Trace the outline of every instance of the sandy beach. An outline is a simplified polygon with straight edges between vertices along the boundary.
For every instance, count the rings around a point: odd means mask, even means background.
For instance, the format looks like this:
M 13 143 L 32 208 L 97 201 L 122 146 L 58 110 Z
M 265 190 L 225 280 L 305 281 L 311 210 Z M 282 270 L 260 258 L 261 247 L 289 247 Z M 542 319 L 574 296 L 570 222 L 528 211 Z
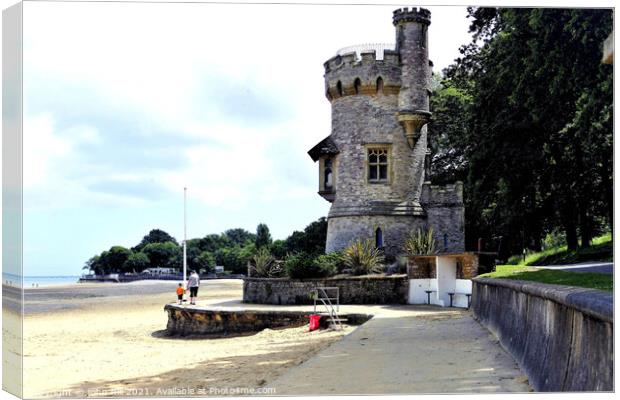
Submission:
M 151 282 L 120 284 L 92 284 L 27 290 L 24 323 L 24 397 L 31 397 L 175 396 L 240 394 L 234 390 L 258 389 L 282 374 L 290 367 L 301 363 L 353 330 L 348 327 L 342 332 L 328 331 L 307 332 L 306 327 L 264 331 L 244 336 L 217 338 L 170 338 L 163 335 L 167 320 L 163 307 L 166 303 L 173 301 L 176 282 Z M 238 280 L 203 281 L 200 295 L 203 300 L 221 300 L 241 298 L 242 281 Z M 10 316 L 12 312 L 5 306 L 5 313 Z

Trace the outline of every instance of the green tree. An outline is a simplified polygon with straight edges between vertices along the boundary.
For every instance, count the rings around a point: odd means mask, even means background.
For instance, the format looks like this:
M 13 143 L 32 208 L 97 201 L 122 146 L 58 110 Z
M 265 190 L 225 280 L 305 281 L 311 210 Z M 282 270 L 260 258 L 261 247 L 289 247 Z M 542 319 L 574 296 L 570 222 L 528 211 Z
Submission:
M 143 271 L 149 267 L 149 259 L 142 251 L 137 253 L 133 253 L 129 255 L 124 263 L 122 268 L 124 272 L 136 272 L 138 273 Z
M 182 253 L 181 247 L 175 243 L 170 241 L 163 243 L 151 243 L 146 245 L 141 251 L 148 257 L 149 261 L 150 267 L 164 267 L 179 268 L 178 261 L 175 264 L 174 259 L 178 260 L 179 254 Z
M 558 227 L 563 227 L 569 249 L 576 249 L 580 235 L 582 245 L 587 247 L 594 232 L 611 225 L 612 174 L 611 169 L 612 117 L 612 67 L 600 64 L 602 43 L 612 30 L 612 11 L 602 9 L 517 9 L 473 8 L 469 9 L 473 41 L 460 49 L 463 57 L 447 70 L 444 88 L 455 88 L 466 102 L 459 104 L 440 98 L 435 100 L 436 112 L 463 109 L 463 121 L 450 122 L 451 118 L 437 115 L 437 120 L 446 119 L 436 142 L 440 155 L 444 133 L 451 137 L 444 142 L 452 146 L 459 143 L 464 160 L 467 242 L 473 248 L 478 237 L 500 240 L 505 254 L 520 252 L 522 247 L 540 249 L 543 238 Z
M 224 235 L 233 243 L 239 245 L 243 245 L 247 242 L 256 242 L 256 235 L 244 229 L 240 228 L 236 228 L 234 229 L 229 229 L 224 232 Z
M 286 247 L 286 241 L 282 240 L 277 239 L 279 240 L 274 240 L 271 245 L 269 250 L 273 256 L 279 259 L 283 259 L 286 255 L 287 252 Z
M 200 270 L 204 271 L 208 273 L 212 272 L 215 268 L 216 264 L 216 259 L 213 253 L 207 251 L 203 251 L 195 260 L 196 266 L 196 270 Z
M 311 223 L 305 228 L 303 232 L 295 231 L 285 240 L 285 248 L 287 253 L 297 253 L 299 252 L 311 254 L 323 254 L 325 251 L 325 245 L 327 233 L 327 219 L 323 217 Z
M 116 273 L 120 272 L 124 272 L 123 266 L 126 261 L 132 253 L 130 250 L 122 246 L 112 246 L 107 252 L 103 253 L 100 257 L 100 262 L 105 265 L 107 271 Z
M 163 230 L 157 229 L 152 229 L 147 235 L 143 237 L 142 241 L 136 246 L 132 249 L 135 251 L 141 251 L 146 245 L 154 243 L 162 243 L 171 242 L 178 245 L 176 239 Z
M 269 229 L 267 225 L 263 223 L 262 223 L 257 226 L 256 238 L 255 241 L 256 248 L 260 248 L 263 247 L 268 246 L 271 244 L 272 240 L 269 230 Z

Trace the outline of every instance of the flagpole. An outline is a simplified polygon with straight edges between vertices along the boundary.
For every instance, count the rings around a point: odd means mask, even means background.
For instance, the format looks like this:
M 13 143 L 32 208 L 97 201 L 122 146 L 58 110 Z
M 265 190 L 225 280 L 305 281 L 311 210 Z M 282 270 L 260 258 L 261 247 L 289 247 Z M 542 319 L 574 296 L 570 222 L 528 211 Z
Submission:
M 184 229 L 183 252 L 183 282 L 185 283 L 187 280 L 187 222 L 186 201 L 186 197 L 187 189 L 188 188 L 184 187 Z

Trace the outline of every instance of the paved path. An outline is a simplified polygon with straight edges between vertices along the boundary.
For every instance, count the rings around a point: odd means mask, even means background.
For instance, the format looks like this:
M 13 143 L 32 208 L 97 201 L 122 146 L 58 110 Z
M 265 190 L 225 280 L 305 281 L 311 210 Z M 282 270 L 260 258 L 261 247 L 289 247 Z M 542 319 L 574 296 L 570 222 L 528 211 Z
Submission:
M 535 266 L 533 267 L 544 269 L 554 269 L 567 271 L 574 272 L 587 272 L 609 274 L 613 274 L 613 263 L 607 262 L 590 262 L 588 263 L 583 263 L 567 265 L 549 266 Z
M 503 350 L 493 336 L 472 318 L 468 311 L 426 306 L 374 306 L 375 317 L 314 357 L 289 371 L 272 382 L 267 382 L 264 386 L 275 388 L 278 395 L 371 394 L 471 393 L 498 392 L 526 392 L 531 391 L 526 378 L 510 355 Z

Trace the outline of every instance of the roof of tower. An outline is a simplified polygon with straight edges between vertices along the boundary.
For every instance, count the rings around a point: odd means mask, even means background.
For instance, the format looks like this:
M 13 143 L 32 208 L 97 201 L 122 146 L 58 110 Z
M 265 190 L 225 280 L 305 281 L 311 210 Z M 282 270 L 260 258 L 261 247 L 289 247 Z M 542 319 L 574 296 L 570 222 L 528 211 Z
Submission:
M 393 12 L 393 23 L 395 26 L 402 22 L 417 22 L 426 24 L 430 25 L 431 14 L 429 10 L 424 8 L 418 8 L 412 7 L 411 11 L 406 7 L 404 8 L 398 9 Z
M 339 153 L 339 149 L 331 138 L 332 137 L 328 136 L 308 151 L 308 153 L 315 163 L 319 159 L 321 155 L 333 155 Z

